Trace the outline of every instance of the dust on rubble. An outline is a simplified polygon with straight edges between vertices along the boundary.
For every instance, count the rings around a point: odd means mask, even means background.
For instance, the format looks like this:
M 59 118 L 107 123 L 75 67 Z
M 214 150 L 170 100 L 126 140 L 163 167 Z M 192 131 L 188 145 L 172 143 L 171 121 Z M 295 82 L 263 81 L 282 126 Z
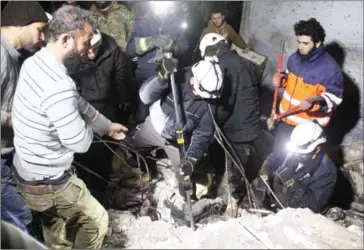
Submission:
M 109 210 L 110 222 L 108 236 L 105 241 L 105 248 L 119 248 L 138 249 L 145 248 L 152 249 L 183 248 L 187 249 L 192 248 L 212 248 L 217 249 L 221 248 L 225 249 L 230 248 L 279 248 L 304 249 L 308 248 L 325 249 L 329 248 L 342 249 L 363 249 L 363 235 L 359 233 L 352 228 L 348 229 L 336 223 L 321 215 L 312 213 L 309 209 L 294 209 L 288 208 L 280 211 L 276 214 L 261 218 L 246 212 L 243 213 L 242 217 L 236 219 L 232 218 L 225 221 L 219 221 L 207 224 L 199 224 L 197 229 L 194 233 L 190 228 L 183 226 L 178 226 L 173 223 L 161 220 L 157 221 L 153 221 L 147 216 L 136 218 L 128 211 Z

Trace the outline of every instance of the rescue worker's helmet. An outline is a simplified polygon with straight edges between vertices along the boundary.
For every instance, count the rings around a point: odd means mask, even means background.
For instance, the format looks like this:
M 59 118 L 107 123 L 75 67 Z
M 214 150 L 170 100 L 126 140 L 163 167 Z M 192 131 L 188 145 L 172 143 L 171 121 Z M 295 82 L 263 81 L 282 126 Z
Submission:
M 221 35 L 216 33 L 208 33 L 202 38 L 199 45 L 199 49 L 201 53 L 201 57 L 204 57 L 206 50 L 206 49 L 208 46 L 212 46 L 217 44 L 222 41 L 223 41 L 227 42 L 225 38 Z
M 217 62 L 209 61 L 205 61 L 203 60 L 196 63 L 192 66 L 192 72 L 195 79 L 199 85 L 195 90 L 199 96 L 203 98 L 212 99 L 220 97 L 222 87 L 223 79 L 223 74 L 221 69 Z
M 326 142 L 326 136 L 322 127 L 316 120 L 312 121 L 307 121 L 300 124 L 295 127 L 292 132 L 290 137 L 290 141 L 287 146 L 287 149 L 291 152 L 298 154 L 308 154 L 313 153 L 318 146 Z

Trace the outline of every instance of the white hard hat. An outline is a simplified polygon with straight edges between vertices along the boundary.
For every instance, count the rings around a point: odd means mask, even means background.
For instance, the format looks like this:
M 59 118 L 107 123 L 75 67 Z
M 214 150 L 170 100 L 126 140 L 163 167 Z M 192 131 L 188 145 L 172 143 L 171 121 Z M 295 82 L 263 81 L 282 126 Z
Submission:
M 290 141 L 287 146 L 289 151 L 299 154 L 308 154 L 312 152 L 321 144 L 326 143 L 326 137 L 323 129 L 321 125 L 320 125 L 315 121 L 306 121 L 296 126 L 293 130 L 291 134 Z
M 203 98 L 213 99 L 219 97 L 222 86 L 223 80 L 223 75 L 220 66 L 216 63 L 212 61 L 205 61 L 203 60 L 198 62 L 192 66 L 192 72 L 195 79 L 199 85 L 198 89 L 196 89 L 197 94 Z
M 204 57 L 206 48 L 209 46 L 215 45 L 219 43 L 220 41 L 224 41 L 227 42 L 225 38 L 221 35 L 216 33 L 208 33 L 202 38 L 200 42 L 199 47 L 201 53 L 201 57 Z
M 102 38 L 101 32 L 97 29 L 96 29 L 90 42 L 92 47 L 97 47 L 101 45 L 101 40 L 102 42 L 101 38 Z

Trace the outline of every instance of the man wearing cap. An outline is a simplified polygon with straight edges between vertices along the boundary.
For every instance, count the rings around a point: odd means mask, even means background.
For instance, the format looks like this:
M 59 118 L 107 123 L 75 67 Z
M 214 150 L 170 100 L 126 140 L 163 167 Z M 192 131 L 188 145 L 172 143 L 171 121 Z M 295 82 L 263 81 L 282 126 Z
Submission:
M 16 191 L 12 184 L 11 168 L 10 168 L 14 149 L 13 142 L 12 119 L 11 113 L 14 94 L 19 74 L 20 66 L 20 49 L 32 50 L 44 40 L 43 34 L 43 30 L 48 20 L 44 10 L 38 2 L 14 1 L 9 1 L 1 13 L 1 167 L 1 219 L 9 222 L 15 225 L 21 229 L 27 232 L 32 219 L 31 213 L 24 200 Z
M 117 140 L 125 139 L 126 128 L 120 124 L 113 123 L 102 115 L 78 94 L 75 82 L 68 76 L 80 70 L 80 66 L 86 58 L 91 47 L 90 43 L 95 29 L 95 25 L 89 11 L 77 7 L 65 5 L 60 8 L 54 13 L 45 33 L 46 46 L 29 58 L 23 63 L 14 97 L 12 112 L 12 120 L 14 131 L 14 144 L 16 149 L 13 162 L 15 180 L 21 193 L 31 209 L 39 212 L 42 222 L 44 240 L 47 246 L 51 248 L 60 249 L 73 247 L 77 249 L 91 248 L 98 249 L 102 247 L 102 243 L 108 228 L 108 215 L 104 207 L 91 195 L 84 182 L 78 178 L 72 167 L 74 153 L 83 153 L 88 150 L 93 139 L 94 132 L 100 136 L 107 135 Z M 77 232 L 73 244 L 67 240 L 66 224 L 76 225 Z

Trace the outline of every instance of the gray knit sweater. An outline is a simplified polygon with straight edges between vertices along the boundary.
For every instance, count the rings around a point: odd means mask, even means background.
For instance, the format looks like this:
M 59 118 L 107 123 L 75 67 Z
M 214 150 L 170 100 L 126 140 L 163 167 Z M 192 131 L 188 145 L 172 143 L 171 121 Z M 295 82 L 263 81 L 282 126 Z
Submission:
M 1 36 L 1 154 L 10 153 L 13 149 L 13 137 L 14 137 L 12 129 L 6 125 L 7 121 L 7 113 L 11 111 L 13 97 L 18 78 L 20 67 L 19 62 L 20 54 L 10 43 L 4 36 Z

